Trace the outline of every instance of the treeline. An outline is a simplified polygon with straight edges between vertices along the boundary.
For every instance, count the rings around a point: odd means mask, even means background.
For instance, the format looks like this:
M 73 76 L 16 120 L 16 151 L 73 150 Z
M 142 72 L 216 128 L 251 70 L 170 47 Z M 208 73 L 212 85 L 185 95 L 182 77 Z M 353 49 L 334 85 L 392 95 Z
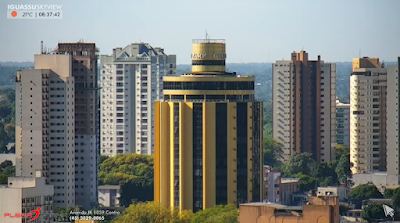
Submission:
M 256 87 L 256 98 L 261 101 L 268 102 L 272 102 L 272 63 L 231 63 L 227 65 L 227 71 L 233 71 L 240 75 L 255 75 L 255 82 L 261 84 Z M 352 71 L 352 62 L 340 62 L 336 64 L 336 95 L 340 101 L 349 102 L 349 82 L 350 75 Z M 191 71 L 191 65 L 177 65 L 177 76 L 187 72 Z M 392 65 L 395 63 L 387 63 L 387 65 Z
M 7 144 L 15 142 L 15 93 L 14 89 L 8 88 L 2 88 L 4 89 L 0 89 L 0 153 L 4 153 L 8 152 L 6 149 Z
M 100 157 L 100 165 L 98 177 L 99 181 L 99 185 L 120 185 L 121 189 L 120 205 L 128 207 L 131 203 L 138 202 L 153 201 L 154 193 L 153 194 L 154 188 L 154 161 L 152 155 L 128 154 L 121 154 L 109 158 L 104 156 Z

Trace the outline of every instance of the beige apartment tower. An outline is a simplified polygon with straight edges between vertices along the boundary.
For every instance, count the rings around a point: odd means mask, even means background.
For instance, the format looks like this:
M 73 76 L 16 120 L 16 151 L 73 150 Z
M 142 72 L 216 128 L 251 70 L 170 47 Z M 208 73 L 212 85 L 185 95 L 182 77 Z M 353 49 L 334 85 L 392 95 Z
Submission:
M 291 60 L 276 61 L 272 66 L 273 72 L 273 138 L 284 144 L 284 161 L 288 161 L 294 153 L 309 152 L 317 162 L 327 162 L 335 158 L 335 142 L 336 138 L 335 121 L 336 90 L 335 86 L 336 74 L 336 65 L 323 62 L 319 55 L 317 60 L 309 60 L 307 51 L 292 52 Z
M 387 151 L 386 147 L 387 139 L 387 110 L 388 103 L 387 92 L 387 69 L 382 62 L 381 64 L 378 58 L 371 58 L 365 57 L 353 59 L 353 71 L 350 77 L 350 154 L 351 170 L 353 174 L 368 173 L 387 170 Z
M 16 176 L 29 177 L 37 171 L 41 171 L 46 179 L 46 183 L 54 185 L 54 205 L 61 207 L 80 205 L 87 209 L 97 205 L 97 162 L 98 146 L 97 133 L 98 117 L 97 94 L 97 49 L 94 43 L 60 43 L 54 51 L 35 55 L 35 62 L 34 69 L 24 70 L 17 73 L 16 81 Z

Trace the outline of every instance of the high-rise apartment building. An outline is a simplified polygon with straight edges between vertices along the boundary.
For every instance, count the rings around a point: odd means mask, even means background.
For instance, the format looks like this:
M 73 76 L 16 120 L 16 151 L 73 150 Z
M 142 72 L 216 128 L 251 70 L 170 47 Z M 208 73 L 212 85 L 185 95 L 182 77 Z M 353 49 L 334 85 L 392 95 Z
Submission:
M 146 43 L 134 43 L 122 48 L 115 48 L 112 56 L 101 56 L 101 84 L 102 88 L 101 93 L 100 119 L 101 125 L 101 144 L 100 149 L 102 155 L 113 156 L 124 153 L 129 153 L 152 154 L 154 149 L 154 113 L 153 104 L 155 100 L 162 99 L 162 77 L 168 75 L 176 75 L 176 55 L 165 55 L 163 48 L 154 48 Z
M 97 108 L 97 49 L 94 43 L 60 43 L 54 52 L 35 55 L 34 69 L 20 71 L 16 78 L 16 150 L 17 158 L 16 176 L 31 176 L 38 170 L 42 171 L 47 183 L 54 185 L 54 205 L 61 207 L 80 205 L 88 209 L 97 204 L 97 143 L 96 130 L 98 117 Z
M 400 85 L 400 57 L 398 57 L 398 62 L 397 66 L 388 66 L 387 87 L 387 117 L 386 121 L 387 133 L 387 151 L 387 163 L 388 185 L 400 185 L 400 153 L 399 155 L 400 147 L 399 137 L 400 125 Z
M 350 104 L 346 104 L 342 103 L 337 100 L 336 105 L 336 144 L 338 145 L 347 146 L 348 148 L 350 141 Z
M 327 162 L 335 158 L 336 125 L 335 121 L 336 87 L 335 89 L 336 73 L 336 64 L 324 63 L 318 55 L 318 60 L 308 60 L 308 52 L 302 51 L 297 53 L 293 51 L 291 60 L 287 60 L 277 61 L 272 65 L 273 69 L 273 138 L 284 144 L 284 161 L 288 161 L 294 153 L 309 152 L 317 162 Z
M 369 58 L 366 57 L 362 58 L 353 59 L 353 71 L 350 77 L 350 155 L 351 169 L 353 174 L 368 173 L 375 171 L 386 171 L 387 167 L 386 157 L 387 129 L 387 108 L 388 104 L 387 70 L 382 63 L 379 63 L 379 58 Z
M 164 77 L 164 100 L 155 102 L 155 158 L 154 195 L 155 201 L 169 207 L 179 208 L 181 210 L 193 210 L 194 212 L 221 204 L 238 204 L 251 201 L 261 201 L 263 197 L 262 178 L 262 128 L 262 103 L 254 101 L 254 77 L 240 76 L 225 71 L 225 40 L 195 40 L 193 44 L 192 65 L 192 72 L 176 77 Z

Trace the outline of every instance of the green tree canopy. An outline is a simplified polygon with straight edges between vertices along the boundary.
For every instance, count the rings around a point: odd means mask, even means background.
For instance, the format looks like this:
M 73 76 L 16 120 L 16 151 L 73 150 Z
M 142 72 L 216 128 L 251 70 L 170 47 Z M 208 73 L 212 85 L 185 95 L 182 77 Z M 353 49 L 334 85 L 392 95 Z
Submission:
M 378 204 L 374 203 L 364 207 L 362 214 L 361 215 L 361 216 L 363 219 L 370 223 L 374 222 L 378 222 L 386 220 L 390 220 L 390 218 L 386 217 L 383 209 L 382 204 Z M 385 205 L 392 206 L 388 204 L 387 204 Z
M 316 180 L 315 177 L 310 176 L 302 173 L 299 173 L 295 175 L 295 177 L 300 179 L 299 180 L 300 191 L 309 191 L 315 189 L 316 184 Z
M 232 205 L 217 205 L 212 208 L 210 208 L 200 211 L 196 213 L 195 214 L 193 218 L 192 223 L 222 223 L 220 222 L 227 223 L 238 223 L 239 212 L 237 208 Z
M 361 199 L 379 198 L 383 198 L 383 196 L 376 187 L 375 185 L 371 184 L 361 184 L 351 189 L 348 195 L 348 198 L 359 199 L 363 200 Z
M 125 223 L 129 222 L 142 223 L 190 223 L 192 218 L 192 213 L 189 211 L 182 211 L 181 213 L 177 210 L 171 210 L 171 209 L 153 202 L 142 203 L 132 204 L 124 211 L 125 212 L 114 221 L 114 223 Z
M 3 161 L 0 165 L 0 171 L 1 171 L 6 168 L 8 167 L 12 167 L 13 165 L 12 161 L 8 160 Z
M 316 161 L 313 159 L 310 153 L 295 153 L 290 159 L 288 163 L 284 164 L 282 168 L 282 172 L 283 176 L 287 177 L 291 177 L 299 173 L 314 176 L 317 165 Z
M 104 161 L 108 159 L 110 157 L 103 155 L 102 154 L 99 158 L 99 165 L 101 165 Z
M 350 181 L 348 180 L 352 178 L 352 174 L 350 168 L 350 152 L 348 147 L 344 146 L 337 146 L 336 151 L 336 161 L 337 161 L 335 170 L 337 174 L 339 182 L 347 184 L 349 186 Z
M 274 167 L 278 167 L 282 165 L 283 155 L 283 144 L 277 141 L 271 137 L 269 136 L 264 136 L 263 143 L 264 165 L 268 165 Z
M 390 199 L 391 199 L 392 203 L 396 210 L 399 210 L 400 208 L 400 187 L 392 189 L 391 188 L 385 189 L 384 193 L 384 197 Z
M 8 184 L 8 177 L 14 177 L 15 175 L 15 166 L 8 166 L 6 167 L 0 171 L 0 184 Z
M 122 206 L 128 206 L 133 202 L 148 201 L 152 201 L 154 197 L 153 187 L 154 179 L 154 171 L 153 167 L 154 165 L 153 156 L 136 154 L 120 154 L 116 156 L 108 158 L 102 158 L 102 163 L 100 164 L 99 179 L 99 184 L 102 185 L 106 184 L 115 185 L 121 185 L 121 196 L 120 201 Z

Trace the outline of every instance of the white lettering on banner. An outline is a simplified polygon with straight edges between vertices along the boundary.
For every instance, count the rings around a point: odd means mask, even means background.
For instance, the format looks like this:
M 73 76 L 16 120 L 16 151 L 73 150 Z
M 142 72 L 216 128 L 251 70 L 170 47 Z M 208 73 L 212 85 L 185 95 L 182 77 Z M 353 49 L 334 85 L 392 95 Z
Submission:
M 192 58 L 198 59 L 202 59 L 206 57 L 205 56 L 208 54 L 192 54 Z
M 220 54 L 214 53 L 213 56 L 213 58 L 221 59 L 225 59 L 226 58 L 226 54 Z

